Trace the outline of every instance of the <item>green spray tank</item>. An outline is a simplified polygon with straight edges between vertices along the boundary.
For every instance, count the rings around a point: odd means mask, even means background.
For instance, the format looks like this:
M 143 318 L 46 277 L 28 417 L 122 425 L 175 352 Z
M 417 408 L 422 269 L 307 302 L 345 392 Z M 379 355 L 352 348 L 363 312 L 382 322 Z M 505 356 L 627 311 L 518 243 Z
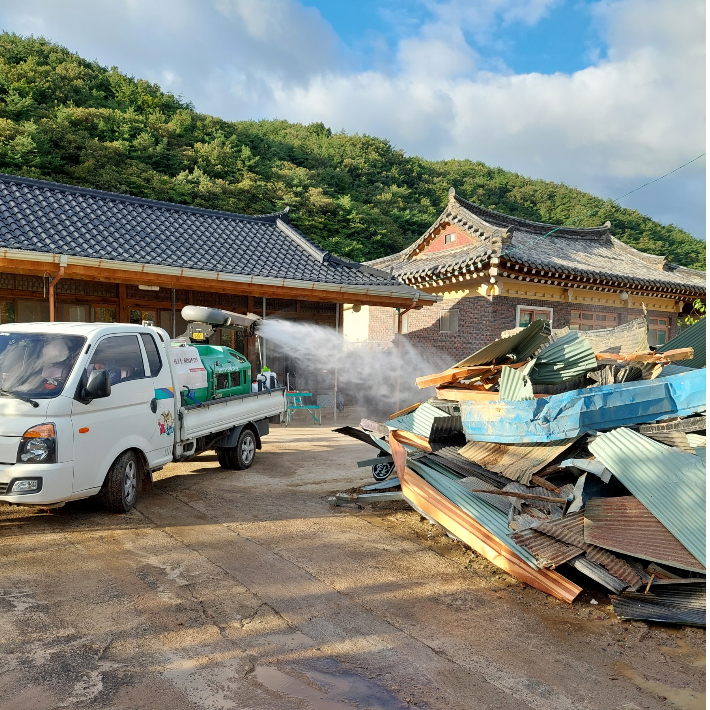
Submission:
M 208 340 L 214 333 L 215 328 L 243 331 L 246 336 L 253 336 L 260 317 L 253 314 L 243 315 L 215 308 L 196 306 L 185 306 L 180 313 L 188 325 L 185 333 L 171 342 L 173 359 L 178 375 L 183 405 L 197 404 L 217 399 L 247 394 L 252 391 L 251 376 L 251 365 L 243 354 L 224 346 L 211 345 Z

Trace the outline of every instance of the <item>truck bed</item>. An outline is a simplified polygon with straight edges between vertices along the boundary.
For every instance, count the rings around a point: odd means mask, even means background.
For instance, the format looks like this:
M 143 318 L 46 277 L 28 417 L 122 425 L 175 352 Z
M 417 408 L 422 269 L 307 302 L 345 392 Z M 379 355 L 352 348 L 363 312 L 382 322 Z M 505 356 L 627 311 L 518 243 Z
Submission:
M 179 438 L 183 441 L 220 432 L 244 424 L 280 414 L 286 410 L 287 406 L 285 387 L 271 390 L 225 398 L 181 407 L 179 419 L 181 423 L 178 433 Z

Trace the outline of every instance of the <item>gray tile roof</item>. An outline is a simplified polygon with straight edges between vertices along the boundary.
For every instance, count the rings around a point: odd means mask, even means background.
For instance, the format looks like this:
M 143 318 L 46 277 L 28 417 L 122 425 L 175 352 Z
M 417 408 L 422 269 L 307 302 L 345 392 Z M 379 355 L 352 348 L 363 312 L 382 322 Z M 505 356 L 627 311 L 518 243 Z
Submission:
M 0 248 L 13 249 L 245 275 L 360 286 L 395 286 L 398 290 L 415 291 L 390 279 L 388 274 L 356 263 L 343 261 L 324 251 L 288 223 L 288 210 L 270 215 L 251 216 L 187 206 L 20 177 L 0 174 Z
M 414 276 L 432 280 L 479 266 L 483 268 L 493 255 L 499 257 L 504 271 L 506 264 L 516 264 L 569 276 L 598 278 L 645 287 L 704 293 L 706 274 L 702 272 L 668 263 L 665 257 L 645 254 L 612 237 L 609 222 L 600 227 L 577 229 L 527 221 L 485 209 L 458 196 L 452 190 L 447 207 L 437 221 L 419 240 L 398 254 L 367 263 L 381 269 L 392 269 L 393 273 L 406 281 Z M 439 227 L 449 224 L 456 225 L 475 239 L 474 244 L 433 252 L 423 251 Z

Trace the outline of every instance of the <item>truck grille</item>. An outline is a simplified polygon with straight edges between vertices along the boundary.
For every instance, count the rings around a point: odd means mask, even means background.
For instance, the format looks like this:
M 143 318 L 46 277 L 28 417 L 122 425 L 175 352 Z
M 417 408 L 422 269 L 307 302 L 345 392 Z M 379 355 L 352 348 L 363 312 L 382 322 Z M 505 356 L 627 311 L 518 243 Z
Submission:
M 9 484 L 8 482 L 0 482 L 0 495 L 2 495 L 6 494 L 7 488 Z

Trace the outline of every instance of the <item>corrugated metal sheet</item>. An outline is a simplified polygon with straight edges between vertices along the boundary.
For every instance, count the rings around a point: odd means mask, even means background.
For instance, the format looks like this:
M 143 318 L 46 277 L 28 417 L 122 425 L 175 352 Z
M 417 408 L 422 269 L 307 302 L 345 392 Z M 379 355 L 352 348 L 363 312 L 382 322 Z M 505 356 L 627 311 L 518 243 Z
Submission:
M 544 344 L 548 341 L 551 331 L 548 321 L 540 320 L 533 322 L 524 329 L 512 336 L 495 341 L 453 366 L 458 367 L 474 366 L 488 364 L 508 364 L 525 360 Z
M 586 557 L 576 557 L 569 562 L 574 568 L 593 579 L 617 594 L 628 586 L 622 581 L 618 579 L 601 566 L 593 562 Z
M 492 485 L 498 489 L 502 489 L 510 480 L 494 472 L 484 468 L 460 455 L 459 451 L 460 447 L 449 446 L 438 448 L 433 454 L 428 454 L 424 457 L 426 461 L 435 462 L 448 468 L 458 473 L 463 477 L 476 477 Z
M 500 538 L 429 483 L 403 464 L 398 470 L 402 484 L 402 490 L 405 498 L 414 509 L 436 521 L 448 531 L 494 564 L 518 579 L 559 599 L 571 603 L 581 591 L 580 587 L 556 572 L 548 569 L 539 569 L 529 553 L 506 538 Z M 454 483 L 450 483 L 464 494 L 468 493 Z M 402 463 L 400 456 L 393 451 L 393 456 Z M 478 501 L 480 505 L 492 508 L 482 501 Z M 524 554 L 524 558 L 515 551 L 520 549 Z M 533 565 L 527 562 L 527 558 L 533 560 Z M 395 440 L 393 447 L 399 446 Z M 495 511 L 498 515 L 502 515 L 499 511 Z
M 637 352 L 644 352 L 649 349 L 647 336 L 648 328 L 646 320 L 642 317 L 628 322 L 614 328 L 589 331 L 585 331 L 585 335 L 596 353 L 602 353 L 627 354 Z
M 663 585 L 654 585 L 648 594 L 628 592 L 612 599 L 614 610 L 618 617 L 624 619 L 640 619 L 665 623 L 706 626 L 706 584 Z
M 457 415 L 451 415 L 439 408 L 424 402 L 416 409 L 406 414 L 386 422 L 386 426 L 391 429 L 400 429 L 427 438 L 431 441 L 441 441 L 453 439 L 461 436 L 462 432 L 461 418 Z
M 705 572 L 705 567 L 686 550 L 681 544 L 642 503 L 632 496 L 625 496 L 616 498 L 594 498 L 587 501 L 584 511 L 584 542 L 620 553 L 692 571 Z
M 529 551 L 535 558 L 540 567 L 547 568 L 554 568 L 580 555 L 584 555 L 584 550 L 563 542 L 532 529 L 528 528 L 514 533 L 510 536 L 516 543 Z
M 578 438 L 574 437 L 565 440 L 541 444 L 532 443 L 510 444 L 497 444 L 485 442 L 471 441 L 459 450 L 460 455 L 476 463 L 485 468 L 500 474 L 512 480 L 527 484 L 534 474 L 563 452 Z
M 546 442 L 564 439 L 590 431 L 650 422 L 658 419 L 692 415 L 705 409 L 706 404 L 705 373 L 702 369 L 673 377 L 588 388 L 528 401 L 516 402 L 463 400 L 461 404 L 463 426 L 467 439 L 482 442 L 514 443 L 519 442 Z
M 705 566 L 706 562 L 705 545 L 706 477 L 705 461 L 695 455 L 665 446 L 629 429 L 618 429 L 598 436 L 588 448 L 642 504 L 678 539 L 689 552 Z
M 538 531 L 565 542 L 576 546 L 584 550 L 588 559 L 592 562 L 602 565 L 614 576 L 633 588 L 638 588 L 642 581 L 640 577 L 629 564 L 613 555 L 600 547 L 586 543 L 584 537 L 584 514 L 580 511 L 559 520 L 539 523 L 535 527 Z
M 597 361 L 591 345 L 581 332 L 573 331 L 549 345 L 538 354 L 535 363 L 530 372 L 530 378 L 533 383 L 546 384 L 554 384 L 573 379 L 597 367 Z
M 657 348 L 657 352 L 661 352 L 688 347 L 692 347 L 694 351 L 694 355 L 692 359 L 681 361 L 677 364 L 697 368 L 706 367 L 706 318 L 702 318 L 700 321 L 685 329 L 677 336 L 665 344 Z
M 508 532 L 507 515 L 464 488 L 427 464 L 420 461 L 409 460 L 408 464 L 411 469 L 452 502 L 463 510 L 500 540 L 505 542 Z M 534 557 L 524 549 L 514 545 L 510 545 L 513 550 L 531 566 L 536 567 Z
M 506 515 L 506 519 L 513 505 L 512 500 L 500 495 L 488 495 L 484 493 L 476 493 L 474 494 L 486 502 Z M 470 492 L 473 489 L 483 489 L 497 491 L 500 489 L 476 477 L 464 477 L 456 482 Z
M 527 373 L 528 365 L 518 369 L 507 367 L 502 368 L 499 384 L 500 400 L 513 401 L 533 400 L 534 396 L 531 382 Z

